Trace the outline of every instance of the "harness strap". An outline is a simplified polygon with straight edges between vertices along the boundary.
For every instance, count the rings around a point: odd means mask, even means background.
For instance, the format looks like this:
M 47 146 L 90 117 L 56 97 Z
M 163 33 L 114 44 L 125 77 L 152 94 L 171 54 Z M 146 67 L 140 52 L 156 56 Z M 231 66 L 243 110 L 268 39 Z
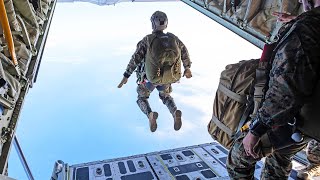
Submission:
M 211 120 L 223 131 L 226 133 L 231 137 L 235 136 L 233 135 L 235 134 L 231 132 L 233 131 L 225 125 L 220 121 L 219 120 L 216 116 L 213 115 Z
M 242 96 L 230 90 L 226 87 L 220 83 L 219 84 L 218 89 L 222 92 L 227 96 L 238 102 L 243 104 L 246 103 L 247 99 L 246 100 L 246 96 Z
M 253 97 L 254 103 L 254 109 L 252 114 L 251 117 L 255 117 L 259 108 L 260 108 L 262 102 L 265 96 L 265 91 L 267 79 L 266 75 L 267 76 L 266 72 L 267 72 L 266 68 L 259 68 L 257 69 L 256 70 L 256 80 L 254 88 L 254 99 Z
M 253 104 L 251 103 L 249 104 L 248 104 L 242 116 L 241 117 L 238 127 L 235 134 L 235 138 L 234 136 L 235 139 L 239 137 L 242 133 L 242 127 L 246 124 L 251 111 L 252 111 L 253 107 Z

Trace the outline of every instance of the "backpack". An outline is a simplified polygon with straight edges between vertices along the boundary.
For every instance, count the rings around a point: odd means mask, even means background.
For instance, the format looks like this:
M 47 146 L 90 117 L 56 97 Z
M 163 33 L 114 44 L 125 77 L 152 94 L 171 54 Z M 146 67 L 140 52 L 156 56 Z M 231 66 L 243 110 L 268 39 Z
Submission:
M 235 64 L 227 65 L 225 70 L 221 73 L 219 85 L 215 97 L 213 108 L 213 113 L 212 118 L 207 126 L 209 134 L 218 142 L 228 149 L 230 149 L 235 139 L 241 135 L 242 131 L 246 129 L 251 120 L 255 118 L 256 114 L 264 99 L 265 93 L 268 87 L 268 75 L 269 73 L 268 62 L 264 62 L 258 59 L 252 59 L 254 60 L 242 61 Z M 304 134 L 320 142 L 320 133 L 319 128 L 320 124 L 319 117 L 320 95 L 320 81 L 318 80 L 314 90 L 312 96 L 308 98 L 301 110 L 296 116 L 297 121 L 296 128 Z M 262 144 L 271 144 L 265 137 Z
M 240 61 L 239 63 L 227 65 L 224 71 L 222 71 L 218 88 L 215 97 L 213 107 L 213 113 L 212 118 L 208 125 L 208 131 L 211 137 L 228 149 L 230 149 L 234 141 L 241 133 L 241 127 L 247 123 L 250 119 L 250 114 L 253 114 L 254 107 L 254 103 L 253 98 L 256 75 L 256 70 L 259 69 L 259 59 L 251 59 L 253 60 Z
M 153 34 L 149 35 L 148 40 L 148 46 L 145 61 L 145 68 L 146 76 L 149 81 L 154 84 L 169 84 L 174 83 L 180 80 L 181 76 L 181 51 L 178 46 L 176 38 L 173 34 L 169 33 L 159 33 L 157 34 Z

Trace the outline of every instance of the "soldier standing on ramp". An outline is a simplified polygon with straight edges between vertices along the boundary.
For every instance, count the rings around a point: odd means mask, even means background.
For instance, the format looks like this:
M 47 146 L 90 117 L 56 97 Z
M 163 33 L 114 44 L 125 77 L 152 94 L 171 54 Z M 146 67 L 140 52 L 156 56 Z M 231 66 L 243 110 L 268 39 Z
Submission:
M 227 161 L 227 169 L 231 179 L 253 179 L 255 169 L 255 165 L 262 157 L 266 157 L 264 167 L 261 174 L 261 179 L 288 179 L 292 166 L 292 157 L 306 146 L 306 142 L 296 143 L 290 143 L 291 137 L 283 133 L 293 121 L 297 121 L 297 127 L 301 133 L 311 137 L 319 141 L 320 137 L 318 127 L 319 123 L 317 113 L 319 92 L 319 88 L 320 46 L 320 0 L 302 0 L 303 7 L 306 11 L 290 22 L 279 32 L 280 38 L 274 53 L 272 67 L 269 74 L 268 90 L 266 92 L 265 99 L 256 116 L 253 120 L 247 133 L 242 134 L 235 142 L 229 153 Z M 276 149 L 275 144 L 281 145 L 278 139 L 287 140 L 287 142 L 282 142 L 285 147 Z M 265 147 L 261 140 L 269 140 L 270 144 Z M 308 97 L 317 97 L 309 100 Z M 301 115 L 302 118 L 295 118 Z M 268 149 L 273 151 L 263 151 Z M 288 141 L 290 144 L 285 145 Z M 310 115 L 316 115 L 311 117 Z
M 310 163 L 307 166 L 307 167 L 297 171 L 297 177 L 304 180 L 308 180 L 314 178 L 312 177 L 320 176 L 320 143 L 315 140 L 312 140 L 308 143 L 306 153 L 308 162 Z M 278 18 L 278 21 L 286 23 L 291 21 L 291 20 L 296 18 L 296 16 L 285 13 L 277 12 L 275 12 L 272 14 Z

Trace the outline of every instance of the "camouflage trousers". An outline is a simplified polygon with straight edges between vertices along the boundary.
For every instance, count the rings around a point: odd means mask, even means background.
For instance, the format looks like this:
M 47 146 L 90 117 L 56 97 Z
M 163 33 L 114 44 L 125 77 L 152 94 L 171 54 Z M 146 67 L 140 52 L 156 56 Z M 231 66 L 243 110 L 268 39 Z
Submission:
M 308 161 L 310 162 L 310 164 L 314 165 L 318 165 L 319 167 L 320 163 L 320 143 L 315 140 L 312 140 L 308 143 L 306 152 Z
M 264 166 L 262 170 L 260 179 L 264 180 L 265 179 L 271 180 L 273 179 L 277 180 L 282 179 L 288 179 L 290 172 L 292 168 L 292 164 L 291 162 L 294 155 L 298 152 L 305 148 L 306 142 L 299 144 L 294 144 L 278 150 L 273 151 L 272 154 L 264 155 L 261 143 L 258 144 L 257 150 L 259 157 L 257 160 L 252 157 L 248 157 L 244 149 L 242 141 L 246 134 L 247 133 L 243 133 L 235 142 L 229 152 L 227 162 L 227 170 L 231 179 L 239 179 L 248 180 L 253 179 L 255 168 L 256 163 L 262 158 L 266 156 Z
M 170 95 L 170 94 L 172 91 L 172 89 L 171 84 L 165 85 L 157 85 L 157 86 L 150 83 L 142 83 L 144 84 L 139 84 L 137 88 L 138 98 L 137 103 L 142 112 L 148 116 L 149 113 L 152 112 L 151 108 L 149 104 L 148 99 L 151 93 L 154 89 L 157 89 L 159 93 L 159 97 L 165 105 L 166 105 L 172 115 L 177 109 L 177 108 L 173 99 Z

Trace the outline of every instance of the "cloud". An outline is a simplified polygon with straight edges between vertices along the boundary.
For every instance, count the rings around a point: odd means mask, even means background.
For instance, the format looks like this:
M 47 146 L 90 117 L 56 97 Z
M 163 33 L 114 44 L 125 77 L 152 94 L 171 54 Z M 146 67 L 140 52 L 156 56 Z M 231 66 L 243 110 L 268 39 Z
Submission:
M 127 45 L 122 45 L 121 47 L 117 47 L 112 51 L 112 55 L 118 56 L 125 55 L 129 55 L 128 60 L 130 57 L 130 55 L 134 53 L 134 50 L 135 46 L 131 44 L 129 46 L 129 44 Z
M 179 131 L 175 131 L 173 127 L 173 122 L 171 123 L 159 123 L 158 121 L 158 126 L 157 130 L 153 133 L 152 134 L 154 139 L 158 141 L 180 141 L 185 139 L 185 137 L 189 137 L 187 136 L 194 133 L 192 132 L 200 132 L 199 134 L 203 134 L 199 131 L 203 129 L 198 127 L 202 127 L 203 123 L 200 124 L 195 126 L 193 121 L 192 120 L 187 118 L 183 118 L 183 124 L 180 130 Z M 140 136 L 143 136 L 147 134 L 150 134 L 149 126 L 134 126 L 133 131 Z M 204 118 L 200 118 L 203 122 Z M 145 137 L 148 138 L 150 137 Z
M 80 64 L 87 63 L 88 61 L 88 59 L 78 56 L 71 56 L 67 57 L 69 56 L 64 57 L 58 56 L 60 57 L 44 57 L 46 62 L 50 63 L 67 64 Z

